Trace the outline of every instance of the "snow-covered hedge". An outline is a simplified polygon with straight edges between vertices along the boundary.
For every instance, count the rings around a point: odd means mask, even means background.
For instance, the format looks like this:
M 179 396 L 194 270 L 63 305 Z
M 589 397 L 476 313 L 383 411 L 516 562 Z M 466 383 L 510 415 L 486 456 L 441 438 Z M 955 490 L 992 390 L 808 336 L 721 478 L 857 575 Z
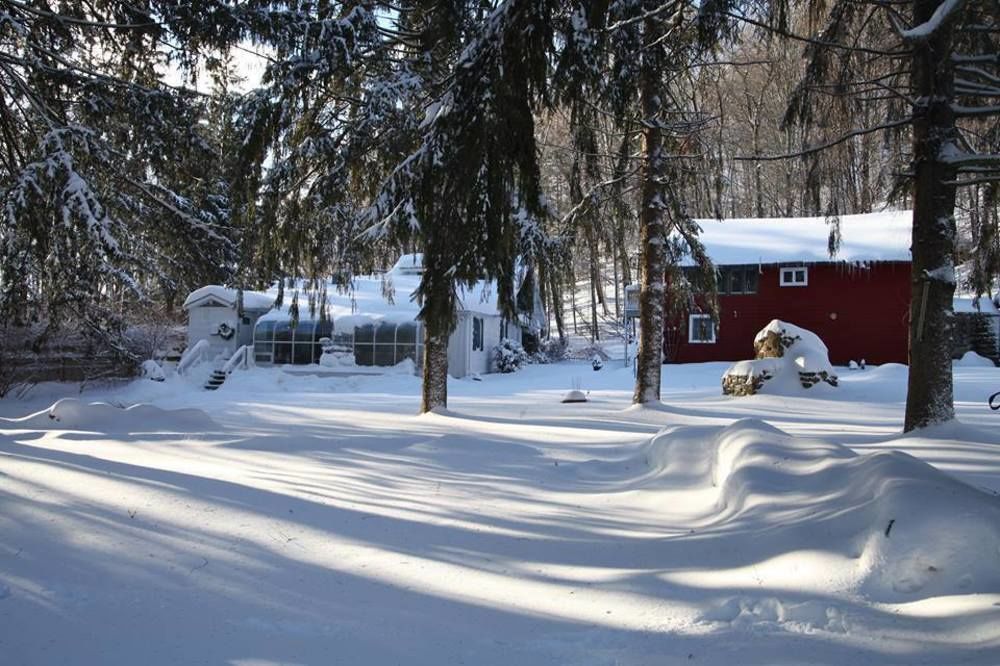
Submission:
M 493 349 L 493 358 L 497 371 L 501 373 L 512 373 L 521 369 L 524 365 L 528 363 L 529 358 L 527 354 L 519 343 L 505 338 Z

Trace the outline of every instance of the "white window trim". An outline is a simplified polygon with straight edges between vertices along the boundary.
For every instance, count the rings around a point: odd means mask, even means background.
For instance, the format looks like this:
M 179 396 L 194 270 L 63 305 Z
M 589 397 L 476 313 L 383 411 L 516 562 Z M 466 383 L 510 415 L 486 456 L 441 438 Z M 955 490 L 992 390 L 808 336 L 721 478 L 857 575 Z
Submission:
M 780 286 L 785 287 L 801 287 L 808 286 L 808 266 L 796 266 L 794 267 L 782 267 L 780 270 Z M 798 271 L 803 271 L 804 275 L 804 281 L 800 282 L 794 281 L 794 274 Z M 788 280 L 785 276 L 789 276 Z
M 711 323 L 711 315 L 705 314 L 689 314 L 688 337 L 688 342 L 692 344 L 715 344 L 717 340 L 717 333 L 714 324 L 710 327 L 711 333 L 711 340 L 705 340 L 695 339 L 694 333 L 695 329 L 695 320 L 708 319 Z

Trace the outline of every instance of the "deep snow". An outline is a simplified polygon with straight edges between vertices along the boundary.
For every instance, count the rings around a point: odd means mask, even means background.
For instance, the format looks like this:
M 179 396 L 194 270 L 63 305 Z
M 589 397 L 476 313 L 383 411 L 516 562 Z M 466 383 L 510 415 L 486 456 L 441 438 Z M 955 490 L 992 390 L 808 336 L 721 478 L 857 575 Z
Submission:
M 841 370 L 838 390 L 794 396 L 722 397 L 719 382 L 725 363 L 664 367 L 663 408 L 630 408 L 632 371 L 609 361 L 600 373 L 580 361 L 449 383 L 450 411 L 418 417 L 419 379 L 411 376 L 328 378 L 286 375 L 276 368 L 239 372 L 214 394 L 177 377 L 79 394 L 70 386 L 42 385 L 26 401 L 0 400 L 0 661 L 4 664 L 782 664 L 1000 664 L 1000 415 L 987 409 L 985 397 L 1000 388 L 1000 369 L 956 366 L 956 408 L 962 422 L 900 437 L 906 368 L 892 365 L 860 371 Z M 559 402 L 576 385 L 589 394 L 587 403 Z

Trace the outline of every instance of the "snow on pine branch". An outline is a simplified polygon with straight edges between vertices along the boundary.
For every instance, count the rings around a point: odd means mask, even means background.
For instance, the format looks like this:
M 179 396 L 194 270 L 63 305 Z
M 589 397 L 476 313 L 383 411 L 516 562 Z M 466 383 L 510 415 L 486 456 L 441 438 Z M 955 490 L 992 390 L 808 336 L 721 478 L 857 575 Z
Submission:
M 957 19 L 966 4 L 966 0 L 943 0 L 929 20 L 909 29 L 900 30 L 900 36 L 907 41 L 924 41 L 934 36 L 941 28 Z
M 79 126 L 52 129 L 45 134 L 40 143 L 42 158 L 27 164 L 17 178 L 9 193 L 10 199 L 6 208 L 7 223 L 16 228 L 19 214 L 28 212 L 36 200 L 44 198 L 51 184 L 61 185 L 59 209 L 60 218 L 64 226 L 71 227 L 77 222 L 82 223 L 98 246 L 111 256 L 119 252 L 119 242 L 111 230 L 116 224 L 109 216 L 89 182 L 79 171 L 71 149 L 67 146 L 67 142 L 78 142 L 83 144 L 85 152 L 90 152 L 91 131 Z

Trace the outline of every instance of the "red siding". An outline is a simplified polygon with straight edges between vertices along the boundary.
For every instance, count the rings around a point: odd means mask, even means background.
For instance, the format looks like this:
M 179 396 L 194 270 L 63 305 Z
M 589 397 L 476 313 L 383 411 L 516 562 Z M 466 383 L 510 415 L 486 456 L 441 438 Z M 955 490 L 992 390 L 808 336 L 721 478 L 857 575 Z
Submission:
M 815 332 L 829 348 L 831 362 L 839 366 L 863 358 L 869 363 L 908 362 L 908 325 L 910 294 L 910 264 L 906 262 L 883 262 L 864 268 L 838 263 L 808 265 L 808 285 L 801 287 L 783 287 L 779 285 L 779 266 L 764 266 L 759 276 L 758 293 L 745 295 L 720 295 L 720 322 L 715 344 L 688 343 L 687 319 L 668 324 L 664 340 L 665 362 L 731 361 L 754 358 L 753 340 L 757 332 L 773 319 L 780 319 Z

